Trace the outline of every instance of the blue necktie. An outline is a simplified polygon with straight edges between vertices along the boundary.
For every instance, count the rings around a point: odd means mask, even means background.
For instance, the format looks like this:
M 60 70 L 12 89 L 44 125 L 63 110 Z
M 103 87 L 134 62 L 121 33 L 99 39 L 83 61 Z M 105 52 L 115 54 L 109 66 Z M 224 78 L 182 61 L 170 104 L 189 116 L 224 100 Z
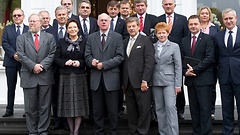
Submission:
M 232 33 L 234 32 L 230 31 L 229 30 L 229 34 L 227 42 L 227 48 L 230 54 L 231 52 L 232 54 L 233 46 L 233 40 Z
M 63 27 L 60 27 L 60 30 L 58 34 L 58 39 L 64 38 L 63 37 Z
M 17 32 L 16 30 L 17 36 L 20 35 L 20 26 L 17 26 Z
M 85 37 L 87 38 L 88 34 L 87 26 L 86 23 L 86 19 L 83 19 L 83 32 Z
M 112 17 L 110 25 L 110 30 L 113 31 L 115 30 L 113 30 L 114 24 L 113 23 L 114 19 Z

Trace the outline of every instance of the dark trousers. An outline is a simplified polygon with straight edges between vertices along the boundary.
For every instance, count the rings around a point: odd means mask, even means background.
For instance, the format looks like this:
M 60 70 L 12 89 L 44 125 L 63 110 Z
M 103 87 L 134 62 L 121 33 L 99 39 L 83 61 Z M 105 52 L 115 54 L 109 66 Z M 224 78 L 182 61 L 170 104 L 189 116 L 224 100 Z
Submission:
M 38 85 L 37 87 L 31 88 L 24 88 L 24 101 L 26 117 L 26 122 L 27 128 L 30 134 L 47 135 L 48 131 L 48 128 L 50 124 L 51 114 L 51 86 L 42 86 Z
M 5 67 L 5 71 L 7 80 L 7 85 L 8 89 L 7 94 L 7 103 L 6 112 L 8 112 L 13 113 L 14 111 L 14 106 L 15 92 L 17 80 L 17 75 L 20 70 L 20 64 L 19 66 L 9 67 Z
M 109 122 L 109 128 L 108 135 L 117 135 L 118 114 L 118 104 L 119 90 L 111 91 L 107 91 L 105 86 L 104 83 L 103 78 L 101 78 L 101 81 L 99 86 L 97 90 L 96 91 L 92 90 L 92 99 L 93 111 L 94 129 L 94 135 L 104 135 L 104 124 L 105 112 L 105 108 L 106 106 Z
M 132 86 L 129 82 L 125 92 L 127 109 L 128 123 L 129 128 L 130 132 L 131 135 L 139 134 L 143 135 L 147 135 L 149 130 L 151 118 L 151 112 L 150 114 L 151 104 L 151 92 L 150 90 L 144 91 L 146 92 L 141 91 L 140 87 L 139 89 L 132 88 L 134 87 Z
M 238 134 L 240 134 L 240 119 L 239 121 L 240 115 L 240 85 L 238 84 L 236 84 L 231 81 L 230 81 L 226 84 L 220 84 L 221 97 L 222 107 L 223 123 L 222 134 L 225 135 L 232 135 L 234 132 L 234 107 L 235 109 L 234 102 L 234 97 L 236 100 L 237 109 L 238 117 Z
M 211 85 L 207 86 L 198 86 L 192 85 L 194 86 L 188 86 L 188 93 L 190 109 L 191 116 L 193 128 L 193 135 L 211 135 L 212 133 L 212 127 L 211 112 L 212 94 L 212 87 Z
M 184 114 L 185 108 L 185 100 L 184 89 L 183 88 L 185 87 L 181 87 L 181 89 L 182 89 L 180 93 L 177 94 L 176 102 L 177 112 L 179 114 Z

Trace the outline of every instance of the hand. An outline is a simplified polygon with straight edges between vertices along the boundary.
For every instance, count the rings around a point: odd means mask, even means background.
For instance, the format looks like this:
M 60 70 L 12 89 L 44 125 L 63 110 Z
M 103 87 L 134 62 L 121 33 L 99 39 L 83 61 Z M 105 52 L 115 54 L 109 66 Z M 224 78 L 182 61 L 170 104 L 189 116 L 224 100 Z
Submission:
M 176 92 L 176 94 L 180 93 L 181 92 L 181 88 L 175 88 Z
M 78 60 L 74 60 L 76 61 L 73 61 L 72 66 L 77 67 L 81 66 L 80 65 L 80 62 Z
M 13 57 L 17 62 L 18 60 L 18 55 L 16 51 Z
M 188 64 L 187 63 L 188 68 L 186 74 L 185 72 L 185 76 L 196 76 L 196 75 L 193 70 L 192 66 L 191 66 Z
M 73 62 L 70 58 L 68 61 L 66 61 L 65 65 L 68 66 L 72 66 Z
M 149 87 L 148 86 L 147 82 L 145 81 L 144 80 L 141 84 L 141 90 L 143 91 L 147 91 Z
M 102 70 L 103 68 L 102 62 L 101 62 L 97 64 L 97 68 L 98 70 Z
M 42 70 L 43 72 L 43 66 L 40 64 L 36 64 L 34 67 L 33 71 L 35 74 L 39 74 Z
M 99 62 L 99 60 L 95 59 L 93 59 L 92 62 L 92 66 L 96 67 Z

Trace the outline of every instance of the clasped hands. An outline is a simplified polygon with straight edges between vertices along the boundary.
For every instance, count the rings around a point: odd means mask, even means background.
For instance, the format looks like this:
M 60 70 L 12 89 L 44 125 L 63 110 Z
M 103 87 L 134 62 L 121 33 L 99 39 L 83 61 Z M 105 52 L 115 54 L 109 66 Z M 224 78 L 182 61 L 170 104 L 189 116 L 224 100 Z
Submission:
M 196 74 L 195 74 L 191 65 L 187 64 L 188 68 L 186 74 L 185 72 L 185 76 L 196 76 Z
M 100 70 L 103 68 L 102 62 L 98 62 L 100 61 L 96 59 L 93 59 L 92 62 L 92 66 L 96 67 L 99 71 Z
M 78 60 L 74 60 L 68 59 L 70 60 L 66 61 L 65 65 L 68 66 L 79 67 L 80 66 L 80 62 Z
M 36 64 L 34 67 L 33 71 L 35 74 L 39 74 L 42 70 L 43 72 L 43 65 L 39 64 Z

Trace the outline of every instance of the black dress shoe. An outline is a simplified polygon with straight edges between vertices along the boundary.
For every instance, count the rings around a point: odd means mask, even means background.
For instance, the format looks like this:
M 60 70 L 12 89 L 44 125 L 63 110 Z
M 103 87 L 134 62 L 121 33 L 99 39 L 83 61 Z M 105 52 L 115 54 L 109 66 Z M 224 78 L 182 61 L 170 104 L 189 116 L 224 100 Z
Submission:
M 57 130 L 61 129 L 61 126 L 57 125 L 54 126 L 50 129 L 53 130 Z
M 184 120 L 185 119 L 183 114 L 178 114 L 178 119 L 180 119 Z
M 5 112 L 4 116 L 3 114 L 2 117 L 6 117 L 13 116 L 13 113 L 9 112 Z
M 23 117 L 26 117 L 26 115 L 27 114 L 23 113 Z

